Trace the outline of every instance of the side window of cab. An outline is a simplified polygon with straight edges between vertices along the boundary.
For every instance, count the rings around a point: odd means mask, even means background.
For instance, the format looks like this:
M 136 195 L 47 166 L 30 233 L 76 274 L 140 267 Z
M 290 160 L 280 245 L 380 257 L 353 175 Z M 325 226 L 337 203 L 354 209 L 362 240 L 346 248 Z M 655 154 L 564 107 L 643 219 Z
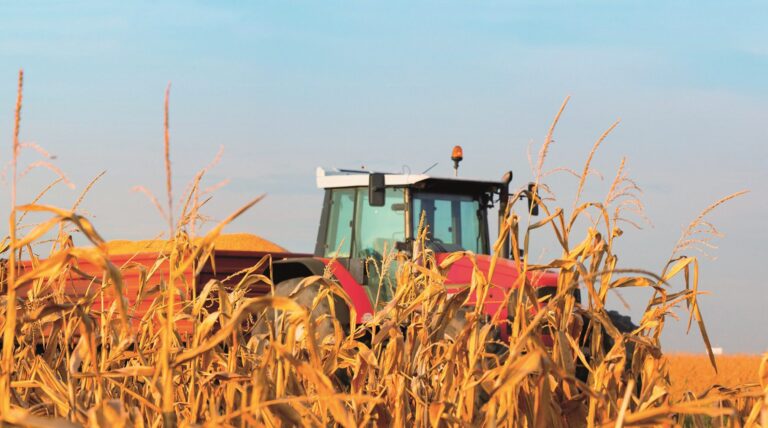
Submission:
M 328 221 L 328 229 L 325 242 L 325 246 L 324 257 L 350 258 L 352 239 L 352 223 L 354 214 L 355 194 L 355 188 L 348 188 L 346 189 L 333 189 L 331 195 L 331 204 Z

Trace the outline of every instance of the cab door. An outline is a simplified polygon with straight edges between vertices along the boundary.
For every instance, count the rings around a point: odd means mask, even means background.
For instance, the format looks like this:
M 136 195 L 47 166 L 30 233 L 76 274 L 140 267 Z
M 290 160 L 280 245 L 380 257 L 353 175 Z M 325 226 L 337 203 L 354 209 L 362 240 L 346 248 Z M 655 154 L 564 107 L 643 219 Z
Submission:
M 396 243 L 406 241 L 405 197 L 403 188 L 389 188 L 385 189 L 385 200 L 383 206 L 371 206 L 369 202 L 369 196 L 366 188 L 362 188 L 357 192 L 355 208 L 355 217 L 353 231 L 352 256 L 350 260 L 350 272 L 360 277 L 365 285 L 372 302 L 386 302 L 391 298 L 395 283 L 397 264 L 392 260 L 396 249 Z M 383 260 L 391 260 L 387 265 L 383 266 Z M 387 271 L 382 273 L 382 267 Z
M 389 296 L 396 266 L 390 266 L 388 273 L 389 280 L 382 280 L 379 270 L 385 256 L 395 251 L 396 243 L 405 241 L 406 215 L 404 190 L 400 188 L 387 188 L 385 192 L 385 204 L 377 207 L 369 205 L 367 187 L 339 188 L 327 190 L 315 254 L 317 257 L 335 258 L 346 268 L 358 283 L 365 286 L 372 300 Z M 380 283 L 388 286 L 379 292 Z

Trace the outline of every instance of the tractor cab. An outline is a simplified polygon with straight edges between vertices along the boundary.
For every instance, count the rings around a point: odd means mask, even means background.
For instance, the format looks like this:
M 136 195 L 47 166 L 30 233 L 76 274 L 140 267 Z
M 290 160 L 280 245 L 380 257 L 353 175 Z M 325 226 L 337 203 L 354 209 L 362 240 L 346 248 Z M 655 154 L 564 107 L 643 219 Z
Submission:
M 492 239 L 489 227 L 490 217 L 496 216 L 501 226 L 510 201 L 509 186 L 513 175 L 509 171 L 498 181 L 476 180 L 458 178 L 458 163 L 463 159 L 461 147 L 455 146 L 451 157 L 456 172 L 454 177 L 438 177 L 426 174 L 389 173 L 366 170 L 325 170 L 319 167 L 316 174 L 317 186 L 325 191 L 314 257 L 297 257 L 274 261 L 270 268 L 275 294 L 290 297 L 307 304 L 315 303 L 320 284 L 308 282 L 298 287 L 308 277 L 330 273 L 346 293 L 355 310 L 357 323 L 372 319 L 374 313 L 393 298 L 396 284 L 394 265 L 383 263 L 390 269 L 382 269 L 382 261 L 399 252 L 420 251 L 419 231 L 426 232 L 425 246 L 432 250 L 438 263 L 460 250 L 470 252 L 475 256 L 455 258 L 441 273 L 445 275 L 443 283 L 447 293 L 454 294 L 471 286 L 477 271 L 487 274 L 488 287 L 484 293 L 482 310 L 485 315 L 504 319 L 511 313 L 509 306 L 511 291 L 520 285 L 520 267 L 510 256 L 510 239 L 505 240 L 500 249 L 500 259 L 494 259 L 491 253 Z M 540 307 L 557 289 L 558 273 L 549 271 L 525 272 L 527 282 L 535 288 Z M 528 200 L 529 213 L 537 215 L 535 185 L 530 185 L 517 196 Z M 352 313 L 337 310 L 346 307 L 342 299 L 337 297 L 335 319 L 347 326 Z M 477 296 L 472 293 L 463 304 L 475 305 Z M 330 309 L 313 308 L 321 314 Z
M 421 227 L 425 228 L 427 235 L 427 245 L 438 254 L 466 250 L 481 255 L 489 255 L 491 246 L 489 230 L 489 210 L 497 206 L 502 214 L 508 197 L 509 174 L 501 181 L 497 182 L 438 177 L 421 174 L 397 174 L 373 172 L 365 170 L 342 170 L 328 171 L 317 168 L 317 186 L 326 190 L 315 252 L 315 256 L 328 259 L 335 258 L 346 268 L 358 283 L 367 287 L 369 293 L 378 286 L 380 277 L 372 266 L 365 266 L 370 258 L 380 262 L 386 254 L 394 251 L 411 249 Z M 502 256 L 509 257 L 507 245 Z

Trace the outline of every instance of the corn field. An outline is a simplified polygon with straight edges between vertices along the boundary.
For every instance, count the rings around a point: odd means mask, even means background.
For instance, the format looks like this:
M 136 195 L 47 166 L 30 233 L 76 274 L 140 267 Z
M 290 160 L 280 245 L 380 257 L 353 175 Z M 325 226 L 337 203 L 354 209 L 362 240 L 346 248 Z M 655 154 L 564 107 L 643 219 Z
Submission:
M 69 209 L 39 203 L 53 185 L 28 204 L 16 202 L 17 166 L 22 100 L 22 76 L 20 72 L 11 166 L 12 209 L 7 239 L 3 239 L 0 318 L 3 333 L 0 384 L 0 419 L 9 426 L 331 426 L 517 426 L 540 427 L 669 425 L 706 426 L 768 426 L 768 374 L 764 357 L 760 377 L 743 387 L 672 399 L 668 362 L 659 340 L 671 310 L 687 313 L 689 327 L 698 330 L 715 363 L 698 303 L 698 258 L 686 255 L 691 248 L 708 242 L 717 232 L 705 217 L 714 208 L 741 193 L 725 197 L 703 211 L 685 231 L 666 264 L 651 270 L 620 266 L 613 250 L 629 215 L 640 210 L 637 185 L 625 175 L 623 160 L 608 194 L 602 201 L 580 201 L 594 153 L 613 126 L 596 142 L 585 163 L 572 209 L 566 211 L 544 196 L 538 201 L 544 214 L 534 222 L 514 195 L 494 251 L 510 238 L 520 276 L 516 290 L 505 297 L 511 316 L 484 317 L 481 309 L 491 284 L 495 258 L 488 273 L 476 267 L 470 285 L 457 294 L 446 293 L 444 272 L 453 263 L 474 254 L 458 252 L 439 263 L 428 249 L 410 254 L 392 253 L 372 268 L 391 272 L 393 299 L 381 303 L 371 320 L 346 327 L 331 318 L 334 334 L 316 335 L 318 322 L 327 321 L 314 310 L 321 303 L 351 302 L 329 275 L 306 278 L 299 286 L 319 285 L 321 291 L 310 308 L 278 295 L 249 296 L 248 289 L 258 282 L 275 288 L 264 269 L 273 261 L 268 257 L 239 275 L 198 284 L 184 272 L 194 271 L 215 254 L 216 239 L 226 225 L 260 199 L 254 199 L 200 237 L 200 209 L 208 196 L 199 185 L 208 169 L 201 170 L 186 192 L 174 216 L 169 150 L 168 97 L 166 93 L 165 146 L 168 204 L 153 201 L 167 221 L 172 244 L 151 264 L 115 263 L 95 225 L 76 210 L 82 197 Z M 605 304 L 609 294 L 631 287 L 647 290 L 647 306 L 634 331 L 620 331 L 612 322 Z M 533 286 L 524 278 L 547 269 L 559 272 L 557 291 L 540 311 Z M 530 263 L 528 252 L 534 231 L 549 234 L 558 244 L 559 257 L 542 264 Z M 89 291 L 76 299 L 65 291 L 73 276 L 83 277 L 82 263 L 98 266 L 100 274 L 87 276 Z M 151 305 L 139 311 L 123 290 L 127 273 L 140 275 L 139 297 L 151 299 Z M 542 166 L 564 103 L 545 138 L 534 168 L 541 195 L 547 195 Z M 467 319 L 458 335 L 445 335 L 446 327 L 460 311 Z M 36 224 L 24 224 L 27 212 L 47 217 Z M 73 234 L 90 242 L 90 247 L 73 246 Z M 498 329 L 507 329 L 509 340 L 499 340 Z M 577 303 L 572 290 L 582 289 L 583 300 Z M 478 303 L 468 308 L 462 304 L 472 295 Z M 553 337 L 551 346 L 540 339 L 545 332 Z M 579 368 L 586 370 L 587 377 L 576 376 Z
M 681 399 L 690 392 L 697 395 L 705 393 L 712 388 L 720 389 L 724 392 L 730 389 L 737 390 L 749 384 L 754 384 L 758 374 L 761 361 L 761 357 L 757 355 L 738 354 L 728 355 L 716 355 L 718 372 L 712 371 L 711 364 L 705 355 L 675 353 L 667 355 L 668 362 L 670 370 L 671 392 L 673 399 Z

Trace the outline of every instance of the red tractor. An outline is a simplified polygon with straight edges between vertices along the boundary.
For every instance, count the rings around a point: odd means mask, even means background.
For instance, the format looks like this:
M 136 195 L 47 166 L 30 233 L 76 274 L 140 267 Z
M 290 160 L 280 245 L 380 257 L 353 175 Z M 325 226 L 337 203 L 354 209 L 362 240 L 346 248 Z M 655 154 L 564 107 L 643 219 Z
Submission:
M 496 216 L 501 230 L 510 197 L 511 171 L 498 181 L 471 180 L 457 177 L 437 177 L 425 174 L 383 173 L 364 170 L 345 170 L 327 171 L 317 168 L 317 184 L 325 193 L 314 257 L 290 257 L 274 262 L 272 272 L 276 294 L 292 297 L 305 306 L 311 307 L 320 285 L 298 286 L 304 278 L 330 271 L 350 298 L 358 323 L 368 321 L 376 312 L 375 303 L 385 304 L 393 297 L 379 276 L 379 270 L 372 267 L 371 259 L 379 263 L 390 250 L 413 251 L 420 226 L 426 229 L 426 244 L 434 253 L 438 263 L 460 250 L 474 253 L 474 263 L 467 255 L 449 265 L 444 283 L 450 294 L 471 284 L 475 265 L 487 276 L 492 258 L 492 243 L 488 218 Z M 490 285 L 482 310 L 490 318 L 497 314 L 499 321 L 510 318 L 508 297 L 519 283 L 520 270 L 510 253 L 510 240 L 506 239 L 491 278 L 487 278 Z M 538 307 L 543 308 L 548 297 L 557 293 L 558 272 L 554 271 L 538 271 L 527 278 L 539 300 Z M 326 300 L 315 306 L 317 320 L 323 315 L 334 316 L 343 327 L 349 325 L 349 313 L 344 305 L 336 304 L 332 314 Z M 606 314 L 620 332 L 630 332 L 636 328 L 629 318 L 609 310 Z M 587 332 L 579 315 L 569 332 L 584 345 L 588 344 Z M 528 199 L 528 208 L 533 215 L 539 214 L 534 187 L 529 184 L 522 196 Z M 315 330 L 321 338 L 332 333 L 334 323 L 327 318 Z M 451 321 L 445 331 L 449 336 L 463 329 L 464 319 L 460 317 Z M 602 347 L 607 351 L 613 347 L 613 339 L 607 334 L 602 334 Z M 552 345 L 552 338 L 545 328 L 540 337 L 544 344 Z M 580 363 L 576 374 L 583 380 L 588 375 Z M 499 338 L 505 340 L 508 329 L 498 325 Z M 461 155 L 460 148 L 452 156 L 457 170 Z M 577 303 L 581 303 L 580 289 L 574 289 L 573 293 Z M 475 296 L 470 295 L 466 304 L 475 305 Z M 591 359 L 588 347 L 584 346 L 581 350 Z M 628 343 L 628 352 L 632 352 L 632 345 Z
M 319 286 L 306 288 L 294 293 L 297 284 L 305 277 L 322 274 L 329 267 L 335 278 L 349 296 L 354 307 L 358 322 L 367 321 L 376 311 L 375 302 L 388 302 L 392 296 L 388 287 L 382 286 L 377 269 L 371 268 L 371 259 L 380 263 L 386 252 L 401 250 L 411 251 L 416 243 L 421 219 L 426 232 L 426 244 L 434 252 L 438 263 L 457 251 L 474 252 L 477 267 L 487 274 L 492 256 L 489 217 L 497 216 L 501 226 L 509 197 L 510 171 L 501 181 L 483 181 L 452 177 L 436 177 L 425 174 L 396 174 L 357 170 L 327 171 L 317 168 L 317 186 L 325 190 L 324 200 L 314 257 L 288 258 L 274 262 L 272 273 L 277 295 L 291 295 L 301 303 L 310 306 Z M 499 310 L 503 319 L 507 317 L 507 307 L 500 308 L 518 278 L 518 270 L 510 256 L 510 247 L 508 239 L 497 262 L 483 309 L 490 317 Z M 474 265 L 468 256 L 450 265 L 445 282 L 449 292 L 470 284 Z M 531 277 L 539 297 L 554 294 L 557 286 L 557 272 L 548 272 Z M 348 311 L 334 311 L 342 325 L 349 322 Z M 460 147 L 453 157 L 457 167 L 461 156 Z M 529 205 L 533 202 L 528 192 Z

